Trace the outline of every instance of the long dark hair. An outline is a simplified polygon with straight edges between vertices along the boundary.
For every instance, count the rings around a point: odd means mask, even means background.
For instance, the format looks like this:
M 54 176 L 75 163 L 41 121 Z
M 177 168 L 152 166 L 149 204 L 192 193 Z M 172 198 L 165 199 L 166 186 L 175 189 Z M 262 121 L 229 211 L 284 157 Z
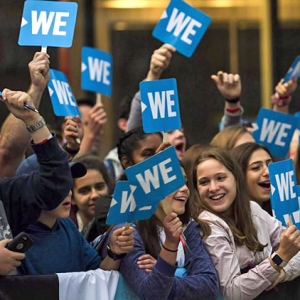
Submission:
M 254 143 L 248 142 L 250 143 L 245 143 L 240 145 L 232 150 L 232 154 L 237 161 L 241 168 L 246 178 L 246 174 L 249 163 L 249 161 L 253 153 L 257 150 L 263 150 L 268 153 L 272 160 L 273 160 L 273 158 L 270 152 L 267 147 L 264 146 L 256 143 Z M 270 200 L 265 202 L 261 203 L 263 209 L 269 213 L 271 215 L 272 215 L 272 211 L 271 204 Z M 247 188 L 249 194 L 251 193 L 250 192 Z M 252 199 L 255 200 L 257 199 Z
M 154 214 L 150 219 L 146 220 L 138 221 L 137 223 L 137 227 L 139 231 L 141 237 L 144 243 L 145 247 L 145 252 L 151 255 L 152 257 L 157 258 L 161 250 L 160 239 L 158 228 L 162 226 L 161 222 Z M 189 198 L 185 205 L 185 211 L 183 214 L 179 215 L 178 216 L 181 221 L 183 225 L 187 225 L 191 219 L 191 212 L 190 201 Z
M 249 197 L 246 191 L 246 186 L 243 172 L 236 161 L 228 150 L 218 147 L 213 147 L 211 146 L 200 153 L 195 163 L 193 173 L 193 185 L 191 188 L 193 192 L 190 197 L 194 198 L 190 200 L 198 203 L 198 208 L 197 215 L 200 215 L 204 211 L 208 211 L 216 215 L 221 218 L 227 223 L 233 234 L 236 245 L 246 245 L 248 249 L 255 251 L 262 251 L 264 247 L 258 240 L 257 231 L 252 220 Z M 203 162 L 210 159 L 216 160 L 224 166 L 227 170 L 233 174 L 236 182 L 236 196 L 232 204 L 232 214 L 229 215 L 225 212 L 219 213 L 210 208 L 208 204 L 200 197 L 198 190 L 197 170 L 197 166 Z M 211 230 L 209 226 L 202 226 L 203 237 L 206 238 L 211 234 Z
M 137 148 L 138 144 L 139 141 L 144 140 L 147 136 L 151 134 L 155 134 L 159 135 L 162 140 L 162 133 L 158 132 L 150 133 L 145 133 L 142 126 L 139 126 L 125 133 L 124 134 L 119 140 L 117 144 L 118 156 L 118 157 L 121 163 L 122 162 L 122 158 L 125 157 L 130 161 L 133 162 L 133 153 L 136 148 Z

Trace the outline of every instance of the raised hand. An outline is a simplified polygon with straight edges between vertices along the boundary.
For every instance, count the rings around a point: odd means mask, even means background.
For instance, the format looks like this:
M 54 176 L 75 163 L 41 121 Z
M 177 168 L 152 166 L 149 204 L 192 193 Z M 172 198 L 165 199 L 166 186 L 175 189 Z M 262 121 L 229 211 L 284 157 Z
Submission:
M 217 75 L 212 75 L 211 77 L 214 81 L 219 91 L 224 98 L 229 100 L 238 98 L 240 97 L 242 88 L 241 81 L 239 74 L 236 74 L 226 73 L 222 71 L 218 71 Z
M 5 103 L 7 107 L 13 115 L 17 118 L 22 120 L 27 124 L 35 124 L 36 122 L 37 121 L 41 119 L 40 115 L 37 113 L 27 109 L 24 106 L 24 104 L 27 104 L 33 108 L 35 108 L 33 102 L 31 98 L 27 93 L 20 91 L 12 91 L 8 89 L 4 89 L 2 93 L 3 102 Z
M 89 113 L 89 118 L 88 123 L 85 127 L 84 130 L 84 135 L 90 135 L 91 138 L 95 138 L 100 135 L 103 130 L 103 128 L 107 121 L 107 115 L 102 103 L 98 103 L 93 107 Z
M 46 87 L 50 77 L 49 73 L 50 63 L 50 57 L 47 53 L 41 52 L 36 52 L 33 58 L 33 59 L 28 65 L 30 73 L 31 81 L 31 88 L 35 88 L 36 90 L 43 91 Z
M 283 84 L 283 79 L 281 79 L 279 83 L 276 85 L 275 90 L 278 95 L 282 97 L 287 96 L 289 96 L 296 90 L 297 86 L 297 79 L 293 79 Z
M 163 71 L 169 66 L 172 56 L 172 55 L 176 50 L 174 47 L 168 44 L 164 44 L 159 48 L 154 51 L 151 57 L 150 65 L 148 74 L 147 75 L 146 80 L 154 80 L 159 79 Z
M 83 126 L 81 120 L 78 116 L 74 117 L 65 117 L 66 124 L 65 125 L 64 132 L 64 136 L 66 140 L 68 147 L 68 148 L 73 149 L 75 150 L 79 148 L 78 139 L 81 140 L 83 136 Z

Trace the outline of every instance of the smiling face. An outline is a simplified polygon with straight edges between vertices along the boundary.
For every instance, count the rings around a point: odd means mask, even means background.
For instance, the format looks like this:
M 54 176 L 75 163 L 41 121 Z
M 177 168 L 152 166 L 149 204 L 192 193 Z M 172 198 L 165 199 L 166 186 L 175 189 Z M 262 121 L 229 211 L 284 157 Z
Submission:
M 78 179 L 74 179 L 74 183 L 72 203 L 78 207 L 78 211 L 82 219 L 84 224 L 85 224 L 92 220 L 94 216 L 95 206 L 97 200 L 102 196 L 106 195 L 108 192 L 108 187 L 106 183 L 103 178 L 103 176 L 98 170 L 88 169 L 86 175 Z
M 180 189 L 172 193 L 165 198 L 165 201 L 171 206 L 172 210 L 172 212 L 174 212 L 178 215 L 180 215 L 184 213 L 185 211 L 185 206 L 188 200 L 190 193 L 190 192 L 186 184 L 184 184 Z M 183 173 L 183 175 L 187 183 L 187 178 L 185 172 L 183 168 L 181 168 Z
M 197 188 L 201 199 L 214 211 L 220 213 L 227 211 L 230 211 L 232 204 L 236 197 L 236 181 L 232 173 L 222 164 L 216 159 L 210 158 L 199 163 L 197 167 Z
M 246 177 L 248 192 L 252 199 L 258 202 L 264 202 L 270 200 L 270 190 L 271 192 L 270 184 L 270 180 L 269 176 L 268 165 L 272 162 L 272 158 L 270 156 L 265 150 L 261 149 L 256 149 L 258 150 L 254 151 L 249 160 L 246 172 Z

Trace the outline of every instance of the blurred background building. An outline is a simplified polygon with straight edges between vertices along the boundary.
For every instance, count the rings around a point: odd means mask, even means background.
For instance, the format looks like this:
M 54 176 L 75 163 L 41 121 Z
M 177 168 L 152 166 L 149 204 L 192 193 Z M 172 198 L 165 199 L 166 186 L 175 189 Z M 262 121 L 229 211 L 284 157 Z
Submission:
M 188 59 L 179 54 L 175 54 L 168 70 L 164 73 L 163 78 L 176 77 L 178 86 L 182 121 L 189 144 L 207 142 L 218 130 L 218 124 L 223 113 L 224 100 L 220 97 L 210 76 L 220 70 L 241 74 L 243 89 L 241 101 L 245 111 L 244 117 L 254 121 L 260 106 L 270 108 L 270 97 L 276 84 L 285 74 L 296 56 L 300 54 L 300 0 L 186 0 L 189 4 L 201 10 L 212 17 L 212 23 L 192 57 Z M 104 133 L 103 155 L 116 143 L 118 136 L 116 122 L 119 100 L 126 95 L 133 95 L 138 89 L 140 81 L 146 76 L 152 52 L 162 44 L 151 36 L 152 31 L 169 2 L 168 0 L 78 0 L 78 13 L 73 47 L 63 49 L 49 48 L 48 52 L 51 56 L 51 68 L 58 69 L 66 73 L 76 99 L 86 96 L 96 97 L 80 89 L 81 46 L 95 47 L 110 52 L 113 56 L 113 94 L 111 98 L 104 97 L 103 101 L 109 116 L 109 120 Z M 26 90 L 30 81 L 27 65 L 39 47 L 22 47 L 17 44 L 24 0 L 0 0 L 0 56 L 1 60 L 0 77 L 0 88 L 8 87 L 12 89 Z M 39 110 L 53 127 L 60 125 L 61 119 L 54 116 L 47 90 Z M 300 111 L 300 88 L 297 89 L 291 104 L 291 114 Z M 0 118 L 1 124 L 7 113 L 5 106 L 0 108 Z

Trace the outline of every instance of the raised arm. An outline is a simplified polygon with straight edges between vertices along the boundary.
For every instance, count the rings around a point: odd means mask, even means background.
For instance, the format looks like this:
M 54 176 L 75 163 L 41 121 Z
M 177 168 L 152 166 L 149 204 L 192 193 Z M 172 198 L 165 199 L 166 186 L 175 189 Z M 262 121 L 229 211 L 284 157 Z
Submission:
M 297 87 L 297 79 L 293 79 L 285 83 L 283 83 L 283 79 L 281 79 L 279 83 L 276 85 L 275 89 L 275 93 L 271 98 L 273 106 L 273 110 L 276 111 L 285 113 L 289 113 L 289 104 L 291 100 L 291 96 L 296 89 Z
M 25 229 L 30 223 L 37 220 L 42 210 L 52 210 L 58 206 L 65 198 L 68 194 L 72 186 L 72 179 L 66 153 L 60 148 L 56 140 L 52 136 L 40 114 L 24 108 L 24 103 L 34 107 L 34 103 L 28 94 L 23 92 L 16 92 L 5 89 L 3 92 L 3 99 L 10 112 L 23 123 L 32 139 L 32 146 L 37 156 L 40 168 L 38 172 L 33 172 L 29 175 L 17 176 L 10 178 L 5 178 L 0 180 L 0 198 L 3 203 L 8 221 L 14 235 Z
M 240 105 L 240 97 L 242 88 L 241 81 L 239 74 L 226 73 L 220 70 L 216 75 L 212 75 L 211 77 L 215 83 L 220 93 L 225 100 L 224 115 L 221 120 L 222 128 L 232 125 L 239 124 L 241 123 L 241 118 L 243 113 L 243 109 Z
M 106 112 L 102 103 L 97 103 L 91 110 L 89 113 L 89 118 L 88 123 L 84 128 L 84 132 L 83 137 L 78 154 L 78 156 L 86 153 L 91 151 L 97 154 L 99 150 L 101 145 L 101 135 L 105 124 L 106 124 L 107 120 L 107 116 Z
M 151 57 L 149 68 L 145 81 L 158 80 L 161 76 L 163 72 L 169 66 L 173 53 L 177 50 L 169 44 L 163 44 L 162 46 L 154 51 Z M 138 91 L 134 97 L 132 101 L 131 108 L 129 116 L 127 123 L 127 131 L 142 125 L 141 104 L 140 92 Z
M 16 118 L 13 114 L 9 114 L 2 126 L 0 137 L 0 177 L 9 177 L 14 176 L 16 171 L 24 156 L 25 151 L 30 142 L 31 136 L 27 131 L 23 121 Z M 41 52 L 36 52 L 33 59 L 29 64 L 29 67 L 31 79 L 31 85 L 28 92 L 36 108 L 38 108 L 40 103 L 41 97 L 49 79 L 49 55 Z

